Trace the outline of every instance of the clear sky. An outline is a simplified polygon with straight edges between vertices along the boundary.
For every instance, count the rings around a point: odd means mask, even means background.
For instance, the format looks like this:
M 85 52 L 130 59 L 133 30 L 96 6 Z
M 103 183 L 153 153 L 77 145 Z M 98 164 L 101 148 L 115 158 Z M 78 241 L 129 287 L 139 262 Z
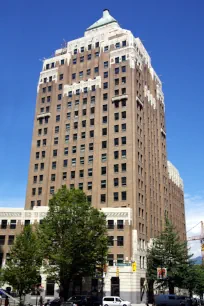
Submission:
M 189 228 L 204 218 L 204 161 L 204 143 L 203 139 L 204 125 L 204 98 L 203 94 L 204 82 L 204 56 L 204 0 L 198 0 L 147 0 L 143 1 L 131 0 L 76 1 L 66 0 L 57 1 L 51 0 L 8 0 L 0 3 L 0 50 L 2 71 L 0 75 L 0 101 L 1 105 L 0 136 L 1 141 L 0 160 L 0 206 L 24 206 L 33 123 L 38 78 L 42 65 L 41 59 L 51 56 L 55 50 L 61 47 L 64 39 L 68 41 L 83 36 L 84 30 L 94 22 L 101 17 L 103 8 L 108 8 L 112 16 L 116 18 L 122 27 L 131 30 L 135 36 L 139 36 L 143 42 L 152 59 L 153 66 L 163 83 L 163 89 L 165 96 L 168 154 L 168 158 L 179 170 L 185 185 L 187 219 Z M 199 228 L 195 228 L 190 234 L 199 233 Z

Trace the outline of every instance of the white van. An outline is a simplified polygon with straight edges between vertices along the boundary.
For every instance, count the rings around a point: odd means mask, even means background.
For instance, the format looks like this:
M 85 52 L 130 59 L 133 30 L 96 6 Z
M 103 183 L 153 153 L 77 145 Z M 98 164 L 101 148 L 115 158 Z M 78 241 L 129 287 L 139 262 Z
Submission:
M 117 296 L 106 296 L 103 298 L 102 305 L 103 306 L 131 306 L 131 303 L 129 301 L 125 301 L 119 297 Z

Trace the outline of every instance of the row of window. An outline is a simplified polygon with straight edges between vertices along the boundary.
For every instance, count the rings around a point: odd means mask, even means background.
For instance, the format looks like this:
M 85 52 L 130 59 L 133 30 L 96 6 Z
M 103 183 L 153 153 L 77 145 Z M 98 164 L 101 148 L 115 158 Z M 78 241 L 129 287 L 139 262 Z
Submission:
M 117 236 L 117 238 L 114 238 L 114 236 L 108 236 L 108 245 L 109 247 L 114 246 L 114 242 L 116 241 L 116 245 L 119 246 L 124 246 L 124 236 Z
M 107 259 L 109 267 L 110 266 L 114 266 L 115 263 L 118 264 L 123 264 L 124 262 L 124 254 L 117 254 L 117 258 L 116 256 L 117 260 L 115 262 L 114 257 L 114 254 L 108 254 Z
M 51 62 L 53 63 L 48 64 L 50 63 L 46 64 L 46 68 L 45 66 L 46 70 L 51 69 L 55 67 L 55 62 Z M 61 58 L 60 65 L 64 65 L 65 61 L 66 60 L 62 59 Z
M 8 238 L 8 245 L 12 245 L 14 242 L 15 236 L 13 235 L 9 235 Z M 6 237 L 5 235 L 0 235 L 0 245 L 5 245 Z
M 127 46 L 127 44 L 126 40 L 125 40 L 121 42 L 117 42 L 115 45 L 115 47 L 116 49 Z M 75 55 L 79 52 L 83 53 L 84 51 L 85 53 L 85 47 L 83 46 L 79 49 L 75 48 L 73 51 L 74 56 Z M 107 52 L 109 50 L 109 46 L 107 45 L 108 46 L 104 46 L 104 52 Z M 98 42 L 95 43 L 95 48 L 99 48 L 100 47 L 100 43 Z M 92 49 L 92 44 L 89 44 L 87 47 L 87 49 L 88 51 Z

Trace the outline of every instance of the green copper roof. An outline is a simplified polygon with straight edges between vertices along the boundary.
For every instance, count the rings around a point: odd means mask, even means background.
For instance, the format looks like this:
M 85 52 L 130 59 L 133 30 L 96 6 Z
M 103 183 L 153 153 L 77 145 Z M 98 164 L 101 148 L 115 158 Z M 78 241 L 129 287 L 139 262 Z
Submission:
M 109 13 L 109 10 L 105 9 L 103 12 L 103 14 L 102 18 L 101 18 L 88 28 L 87 27 L 87 31 L 90 30 L 106 25 L 114 22 L 118 23 L 117 22 Z

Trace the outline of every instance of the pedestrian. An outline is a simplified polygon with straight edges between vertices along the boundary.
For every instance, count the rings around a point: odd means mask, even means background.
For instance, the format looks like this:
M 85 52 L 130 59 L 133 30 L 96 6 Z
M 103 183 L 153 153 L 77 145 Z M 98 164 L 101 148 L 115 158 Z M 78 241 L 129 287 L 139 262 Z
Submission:
M 40 306 L 43 306 L 43 297 L 41 295 L 39 301 Z
M 5 301 L 5 306 L 8 306 L 9 304 L 9 300 L 8 296 L 6 296 Z

